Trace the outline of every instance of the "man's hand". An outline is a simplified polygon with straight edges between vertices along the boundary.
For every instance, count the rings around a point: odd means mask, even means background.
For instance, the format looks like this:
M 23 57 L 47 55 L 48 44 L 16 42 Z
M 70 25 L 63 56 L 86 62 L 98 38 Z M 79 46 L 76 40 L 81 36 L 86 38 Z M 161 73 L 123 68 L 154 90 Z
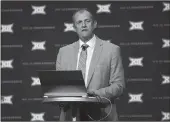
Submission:
M 88 96 L 97 97 L 95 98 L 99 101 L 97 102 L 102 103 L 103 102 L 100 94 L 99 95 L 99 90 L 90 90 L 86 93 L 88 93 Z M 100 104 L 100 108 L 101 106 L 101 104 Z
M 96 90 L 90 89 L 92 90 L 88 90 L 87 93 L 89 96 L 97 96 L 95 95 L 100 96 L 100 94 L 99 94 L 98 90 Z

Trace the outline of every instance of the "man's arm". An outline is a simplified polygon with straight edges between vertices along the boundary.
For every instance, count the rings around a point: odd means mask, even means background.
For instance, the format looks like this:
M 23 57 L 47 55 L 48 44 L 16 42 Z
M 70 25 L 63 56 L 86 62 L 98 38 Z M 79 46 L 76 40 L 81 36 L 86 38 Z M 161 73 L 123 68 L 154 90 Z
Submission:
M 112 51 L 111 67 L 110 73 L 110 77 L 109 86 L 104 88 L 98 89 L 100 90 L 96 90 L 93 92 L 97 95 L 106 97 L 111 98 L 115 98 L 119 96 L 123 93 L 125 86 L 124 71 L 122 63 L 122 60 L 120 52 L 120 47 L 117 47 L 115 51 Z
M 56 70 L 61 70 L 61 49 L 59 49 L 56 62 Z

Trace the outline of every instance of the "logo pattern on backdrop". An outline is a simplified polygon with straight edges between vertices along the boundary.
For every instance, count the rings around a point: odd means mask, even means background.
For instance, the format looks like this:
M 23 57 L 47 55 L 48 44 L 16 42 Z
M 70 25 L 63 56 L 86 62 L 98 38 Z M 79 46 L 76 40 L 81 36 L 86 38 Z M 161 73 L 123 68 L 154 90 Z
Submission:
M 38 77 L 31 77 L 32 81 L 33 81 L 31 85 L 32 86 L 34 86 L 41 85 L 40 80 Z
M 168 11 L 170 11 L 170 3 L 167 3 L 163 2 L 164 8 L 163 7 L 163 12 Z
M 64 23 L 65 28 L 64 31 L 64 32 L 68 32 L 71 31 L 75 32 L 75 30 L 73 26 L 73 23 Z
M 128 94 L 130 98 L 128 102 L 129 103 L 137 102 L 142 103 L 143 103 L 142 97 L 143 95 L 143 93 L 137 94 L 132 94 L 130 93 Z
M 12 64 L 14 60 L 15 59 L 10 59 L 12 60 L 1 60 L 1 68 L 6 68 L 13 69 L 14 68 Z
M 135 22 L 131 21 L 129 21 L 130 25 L 129 31 L 130 29 L 130 31 L 135 30 L 142 30 L 143 31 L 144 30 L 143 25 L 144 21 Z
M 13 25 L 15 24 L 2 24 L 1 27 L 1 32 L 4 33 L 13 33 Z
M 7 96 L 1 96 L 1 104 L 13 104 L 12 100 L 13 96 L 14 95 L 9 95 Z
M 30 113 L 32 118 L 31 119 L 30 121 L 45 121 L 44 118 L 45 112 L 39 113 L 31 113 L 33 112 Z
M 170 39 L 162 39 L 163 43 L 162 48 L 169 48 L 170 46 Z
M 163 80 L 161 84 L 169 84 L 170 82 L 170 76 L 162 75 L 162 78 Z
M 33 41 L 32 40 L 33 48 L 32 46 L 32 51 L 39 50 L 44 50 L 45 52 L 46 48 L 45 45 L 46 41 L 37 42 Z
M 46 5 L 42 6 L 35 6 L 33 5 L 31 6 L 33 10 L 32 13 L 32 15 L 41 14 L 42 15 L 46 15 L 45 9 L 46 7 Z
M 165 112 L 161 111 L 162 115 L 162 121 L 169 120 L 170 120 L 170 112 Z
M 143 67 L 143 62 L 142 62 L 144 58 L 145 57 L 135 58 L 129 57 L 130 62 L 129 67 L 138 66 Z
M 96 13 L 111 13 L 110 6 L 111 8 L 111 4 L 101 5 L 102 4 L 97 4 L 98 9 Z
M 41 101 L 40 96 L 34 96 L 38 94 L 37 87 L 40 87 L 41 83 L 36 71 L 39 70 L 56 70 L 56 59 L 59 48 L 72 43 L 73 40 L 78 40 L 74 33 L 65 33 L 68 32 L 75 32 L 73 25 L 71 16 L 72 12 L 82 7 L 77 4 L 70 4 L 66 2 L 60 5 L 57 1 L 52 4 L 44 4 L 44 2 L 26 2 L 19 8 L 16 7 L 21 3 L 16 1 L 9 5 L 4 1 L 2 1 L 2 23 L 1 27 L 2 41 L 2 47 L 1 45 L 2 53 L 1 67 L 2 75 L 2 89 L 1 103 L 3 106 L 5 111 L 11 111 L 11 116 L 7 115 L 2 110 L 3 120 L 12 120 L 16 121 L 16 118 L 12 118 L 17 113 L 12 113 L 11 109 L 18 107 L 17 112 L 21 112 L 20 117 L 25 121 L 45 121 L 45 115 L 55 121 L 60 118 L 49 115 L 56 112 L 55 116 L 59 116 L 59 112 L 50 108 L 44 108 L 43 112 L 42 112 L 40 103 L 34 101 Z M 153 100 L 152 102 L 155 106 L 159 106 L 165 109 L 160 112 L 159 108 L 151 113 L 148 113 L 149 108 L 143 109 L 137 109 L 144 114 L 137 115 L 135 118 L 136 113 L 133 113 L 134 109 L 133 107 L 127 111 L 126 116 L 120 115 L 120 120 L 129 120 L 130 116 L 132 120 L 149 119 L 155 120 L 154 116 L 158 113 L 163 117 L 159 120 L 170 120 L 170 112 L 165 106 L 164 102 L 170 99 L 168 95 L 163 93 L 168 93 L 167 87 L 170 83 L 170 75 L 168 74 L 170 61 L 166 53 L 169 54 L 170 40 L 168 30 L 170 19 L 169 21 L 170 3 L 168 2 L 139 2 L 134 5 L 132 1 L 127 4 L 123 2 L 110 2 L 103 4 L 103 2 L 83 2 L 83 8 L 88 8 L 95 12 L 98 22 L 98 26 L 96 30 L 96 35 L 102 39 L 109 43 L 113 43 L 120 46 L 123 64 L 125 69 L 125 73 L 133 75 L 126 75 L 128 86 L 135 86 L 140 83 L 142 87 L 139 88 L 130 93 L 125 94 L 125 102 L 119 97 L 119 111 L 123 111 L 127 108 L 123 108 L 122 105 L 127 106 L 134 103 L 140 108 L 141 103 L 144 105 L 149 106 L 150 104 L 146 99 L 146 95 Z M 19 100 L 30 107 L 31 110 L 24 115 L 29 120 L 25 120 L 22 116 L 25 110 L 22 107 L 14 106 L 21 102 Z M 28 81 L 30 85 L 26 85 L 21 93 L 23 98 L 18 98 L 18 92 L 8 93 L 12 89 L 17 89 L 23 86 L 23 84 Z M 158 91 L 154 91 L 154 95 L 144 93 L 150 93 L 151 90 L 156 90 L 158 86 L 164 89 Z M 161 68 L 156 69 L 153 77 L 152 68 L 159 67 Z M 145 66 L 145 60 L 149 63 L 152 65 Z M 160 71 L 165 73 L 160 75 Z M 146 15 L 150 15 L 151 16 L 146 18 Z M 131 71 L 133 66 L 135 70 Z M 147 113 L 149 116 L 143 116 Z M 15 69 L 22 69 L 20 70 L 12 70 Z M 34 112 L 39 110 L 39 113 Z M 159 78 L 156 77 L 158 73 Z M 15 105 L 13 98 L 15 98 Z M 23 72 L 21 76 L 20 72 Z M 157 102 L 158 99 L 161 102 Z M 11 108 L 7 107 L 10 105 Z

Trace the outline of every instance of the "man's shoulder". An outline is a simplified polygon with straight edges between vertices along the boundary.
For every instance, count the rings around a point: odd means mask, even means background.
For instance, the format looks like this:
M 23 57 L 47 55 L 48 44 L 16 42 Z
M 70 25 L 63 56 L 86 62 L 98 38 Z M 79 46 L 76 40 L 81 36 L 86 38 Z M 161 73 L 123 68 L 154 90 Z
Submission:
M 119 46 L 115 44 L 110 42 L 110 40 L 102 40 L 103 46 L 105 48 L 114 50 L 112 49 L 119 49 L 120 47 Z
M 60 48 L 61 51 L 69 51 L 70 49 L 74 49 L 75 46 L 77 42 L 75 42 L 70 44 L 69 44 Z
M 119 54 L 121 50 L 119 46 L 115 44 L 110 42 L 111 41 L 104 40 L 102 42 L 103 44 L 103 48 L 104 52 L 108 52 L 106 53 L 111 52 L 109 53 L 116 55 L 114 54 Z

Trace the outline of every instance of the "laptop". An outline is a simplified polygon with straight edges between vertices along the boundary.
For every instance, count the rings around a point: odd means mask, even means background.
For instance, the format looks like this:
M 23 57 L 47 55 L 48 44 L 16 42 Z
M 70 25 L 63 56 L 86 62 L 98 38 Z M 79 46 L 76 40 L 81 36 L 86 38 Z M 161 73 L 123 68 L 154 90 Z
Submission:
M 87 96 L 87 92 L 84 81 L 83 76 L 81 70 L 62 71 L 51 70 L 40 70 L 42 71 L 37 71 L 39 76 L 41 85 L 42 91 L 46 97 L 80 97 Z

